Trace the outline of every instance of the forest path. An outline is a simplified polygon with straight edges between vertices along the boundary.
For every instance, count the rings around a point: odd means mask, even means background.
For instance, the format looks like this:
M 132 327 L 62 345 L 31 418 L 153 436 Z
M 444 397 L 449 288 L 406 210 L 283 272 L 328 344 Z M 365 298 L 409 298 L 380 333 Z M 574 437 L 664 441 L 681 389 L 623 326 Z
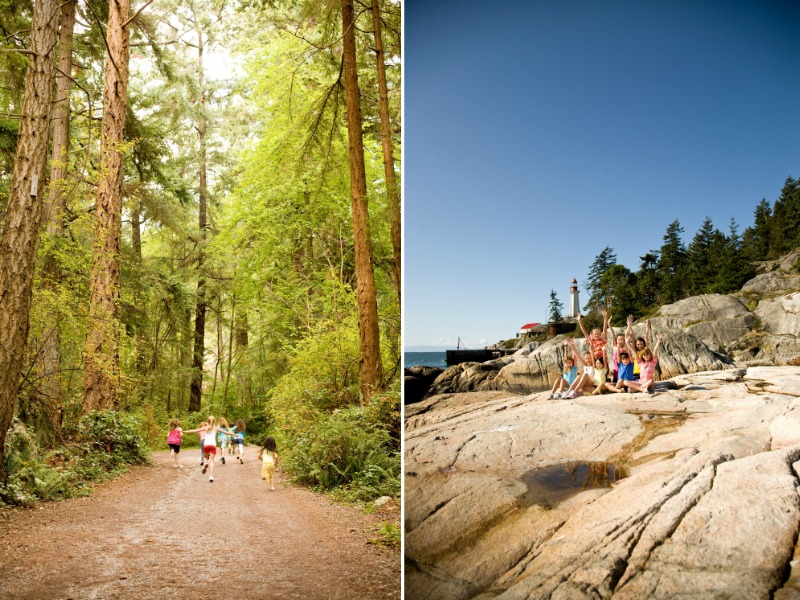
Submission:
M 367 542 L 374 537 L 377 521 L 400 520 L 397 507 L 382 515 L 366 515 L 359 508 L 334 504 L 325 497 L 302 488 L 283 484 L 282 473 L 276 476 L 276 491 L 270 491 L 260 478 L 261 463 L 256 459 L 257 447 L 248 446 L 242 464 L 226 454 L 226 465 L 216 464 L 213 484 L 199 469 L 199 449 L 184 449 L 180 454 L 182 469 L 173 469 L 168 452 L 154 452 L 152 467 L 136 467 L 122 478 L 98 487 L 90 496 L 57 503 L 43 503 L 34 508 L 0 511 L 0 598 L 26 599 L 197 598 L 234 598 L 240 600 L 272 598 L 395 599 L 400 597 L 400 552 Z

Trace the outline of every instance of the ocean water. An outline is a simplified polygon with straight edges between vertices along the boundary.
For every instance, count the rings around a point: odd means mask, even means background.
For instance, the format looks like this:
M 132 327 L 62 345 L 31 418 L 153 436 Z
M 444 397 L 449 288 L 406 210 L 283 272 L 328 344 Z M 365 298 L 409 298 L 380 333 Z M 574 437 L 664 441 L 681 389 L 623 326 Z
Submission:
M 446 352 L 443 351 L 439 352 L 404 352 L 404 367 L 406 368 L 416 366 L 425 366 L 443 368 L 447 368 L 446 361 Z

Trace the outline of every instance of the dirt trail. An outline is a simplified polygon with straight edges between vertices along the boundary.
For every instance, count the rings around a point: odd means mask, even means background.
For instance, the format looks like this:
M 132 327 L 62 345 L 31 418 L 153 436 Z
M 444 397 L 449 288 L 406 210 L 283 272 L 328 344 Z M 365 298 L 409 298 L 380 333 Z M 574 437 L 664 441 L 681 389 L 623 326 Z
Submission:
M 199 449 L 180 452 L 183 469 L 173 469 L 167 452 L 153 453 L 153 467 L 137 467 L 119 480 L 100 486 L 91 496 L 58 503 L 46 503 L 32 509 L 0 511 L 0 598 L 26 599 L 211 598 L 262 599 L 266 598 L 395 599 L 400 597 L 400 552 L 367 542 L 377 537 L 374 526 L 379 520 L 400 522 L 396 506 L 379 515 L 365 515 L 357 508 L 340 506 L 306 489 L 284 485 L 280 473 L 274 493 L 260 480 L 260 463 L 256 458 L 257 448 L 247 447 L 244 464 L 226 457 L 227 465 L 216 464 L 213 484 L 199 470 Z

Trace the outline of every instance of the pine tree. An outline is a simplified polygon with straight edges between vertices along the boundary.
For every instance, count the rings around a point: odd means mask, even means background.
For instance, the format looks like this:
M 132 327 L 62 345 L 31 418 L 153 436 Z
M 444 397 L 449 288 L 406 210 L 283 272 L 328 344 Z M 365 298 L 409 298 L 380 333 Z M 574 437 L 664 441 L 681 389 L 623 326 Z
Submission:
M 714 228 L 712 221 L 707 215 L 700 228 L 689 245 L 686 256 L 687 266 L 687 276 L 690 295 L 706 293 L 710 290 L 715 278 L 718 257 L 718 252 L 724 250 L 724 245 L 719 243 L 720 232 Z
M 659 259 L 657 267 L 658 275 L 661 282 L 661 303 L 671 303 L 686 296 L 686 287 L 684 279 L 686 268 L 686 249 L 681 237 L 684 230 L 676 218 L 668 227 L 663 239 L 663 243 L 659 251 Z
M 726 294 L 740 289 L 745 282 L 754 276 L 754 266 L 744 257 L 742 237 L 738 232 L 738 227 L 735 218 L 731 217 L 729 228 L 729 236 L 723 236 L 725 247 L 721 254 L 715 279 L 711 291 L 715 293 Z
M 636 312 L 636 298 L 635 293 L 636 277 L 629 269 L 622 265 L 617 264 L 610 267 L 604 274 L 601 280 L 601 286 L 606 305 L 609 311 L 613 315 L 627 315 Z
M 794 180 L 790 177 L 785 180 L 780 197 L 776 201 L 772 213 L 772 223 L 775 225 L 770 228 L 769 237 L 770 243 L 769 258 L 776 258 L 794 249 L 800 240 L 800 180 Z
M 588 313 L 599 313 L 607 304 L 606 300 L 603 293 L 602 282 L 603 276 L 607 270 L 616 264 L 617 258 L 612 248 L 607 246 L 601 252 L 595 259 L 590 268 L 588 280 L 585 284 L 589 297 L 584 308 Z
M 549 306 L 548 311 L 548 319 L 550 323 L 560 322 L 563 318 L 563 305 L 558 298 L 555 291 L 551 289 Z
M 657 252 L 651 251 L 640 257 L 640 266 L 636 276 L 636 281 L 635 292 L 637 304 L 636 314 L 647 314 L 652 306 L 659 304 L 661 288 L 657 267 L 659 256 Z
M 762 261 L 768 259 L 770 252 L 770 244 L 772 221 L 772 212 L 770 204 L 763 198 L 754 211 L 754 222 L 753 226 L 747 229 L 744 234 L 743 251 L 748 260 L 753 261 Z

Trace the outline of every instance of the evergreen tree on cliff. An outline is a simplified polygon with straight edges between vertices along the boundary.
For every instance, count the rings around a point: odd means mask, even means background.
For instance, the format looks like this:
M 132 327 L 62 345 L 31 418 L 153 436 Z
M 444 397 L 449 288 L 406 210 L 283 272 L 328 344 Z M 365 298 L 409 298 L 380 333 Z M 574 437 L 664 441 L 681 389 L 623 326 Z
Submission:
M 686 269 L 690 295 L 708 293 L 713 286 L 718 270 L 718 264 L 721 259 L 721 253 L 725 252 L 724 236 L 715 228 L 710 217 L 706 216 L 702 224 L 689 245 L 686 256 L 687 269 Z
M 712 292 L 716 293 L 725 294 L 740 290 L 743 284 L 755 275 L 754 265 L 744 257 L 742 237 L 738 232 L 738 225 L 732 216 L 729 228 L 729 236 L 724 237 L 725 250 L 721 254 Z
M 743 243 L 743 252 L 747 259 L 751 261 L 759 261 L 767 259 L 770 251 L 770 244 L 772 220 L 772 213 L 770 205 L 764 198 L 754 210 L 754 224 L 745 231 Z
M 557 296 L 555 290 L 551 289 L 548 313 L 548 319 L 550 323 L 560 322 L 563 318 L 563 305 Z
M 660 291 L 661 291 L 660 304 L 669 304 L 686 297 L 687 288 L 685 282 L 687 259 L 686 249 L 681 237 L 684 230 L 676 218 L 668 227 L 663 239 L 663 243 L 659 251 L 659 258 L 657 266 L 658 275 L 661 282 Z
M 612 248 L 607 246 L 601 252 L 595 259 L 590 268 L 588 279 L 585 286 L 590 295 L 584 308 L 585 312 L 599 314 L 602 309 L 607 306 L 607 301 L 603 289 L 602 280 L 604 275 L 611 267 L 617 263 L 617 258 Z
M 800 245 L 800 181 L 788 177 L 781 191 L 781 195 L 775 203 L 772 213 L 772 226 L 770 230 L 770 241 L 769 258 L 777 258 L 789 252 Z
M 41 227 L 43 219 L 44 173 L 47 156 L 55 67 L 55 55 L 59 8 L 59 4 L 53 0 L 36 0 L 34 7 L 30 36 L 29 60 L 25 76 L 25 88 L 22 111 L 10 190 L 0 245 L 0 346 L 0 484 L 8 480 L 4 450 L 4 442 L 14 414 L 14 408 L 20 384 L 20 372 L 29 330 L 33 280 Z
M 622 316 L 638 312 L 635 292 L 636 288 L 636 275 L 623 265 L 614 264 L 602 275 L 601 284 L 602 294 L 609 311 L 612 315 L 618 315 Z
M 646 314 L 653 306 L 657 305 L 658 299 L 660 295 L 660 282 L 657 267 L 659 257 L 657 252 L 649 252 L 640 258 L 640 267 L 636 275 L 635 294 L 640 314 Z

